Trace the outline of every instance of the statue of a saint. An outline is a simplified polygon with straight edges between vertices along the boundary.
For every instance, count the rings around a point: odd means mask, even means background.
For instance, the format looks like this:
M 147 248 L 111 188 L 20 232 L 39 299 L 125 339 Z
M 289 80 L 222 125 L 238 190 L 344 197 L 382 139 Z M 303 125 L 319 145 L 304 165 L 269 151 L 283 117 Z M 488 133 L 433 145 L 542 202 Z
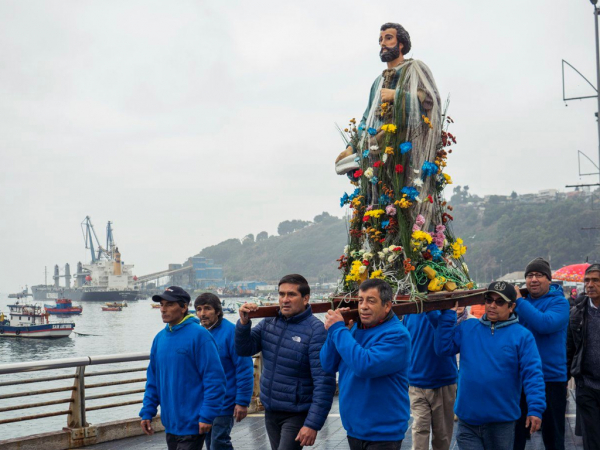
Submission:
M 336 159 L 337 174 L 346 174 L 357 188 L 353 194 L 342 197 L 342 204 L 349 203 L 353 211 L 348 248 L 341 260 L 344 270 L 344 290 L 352 290 L 368 276 L 383 277 L 401 292 L 430 291 L 472 286 L 462 256 L 466 250 L 460 239 L 454 239 L 448 227 L 451 216 L 444 210 L 448 207 L 442 196 L 443 187 L 452 181 L 445 171 L 447 152 L 443 149 L 454 142 L 454 137 L 443 130 L 443 120 L 451 121 L 442 115 L 440 97 L 430 70 L 423 62 L 403 57 L 411 50 L 410 35 L 400 24 L 386 23 L 381 27 L 379 40 L 381 60 L 387 64 L 387 68 L 374 82 L 371 88 L 368 105 L 359 124 L 353 119 L 347 129 L 347 148 Z

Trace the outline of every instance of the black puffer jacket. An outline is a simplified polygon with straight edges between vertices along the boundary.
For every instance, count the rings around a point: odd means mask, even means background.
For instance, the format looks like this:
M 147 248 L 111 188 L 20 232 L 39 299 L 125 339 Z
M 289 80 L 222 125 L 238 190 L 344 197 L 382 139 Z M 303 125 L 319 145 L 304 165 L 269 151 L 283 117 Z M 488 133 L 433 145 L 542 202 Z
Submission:
M 570 313 L 569 326 L 567 332 L 567 362 L 568 380 L 572 376 L 576 378 L 581 377 L 581 372 L 586 343 L 585 338 L 587 330 L 587 310 L 589 303 L 589 297 L 582 295 L 576 299 L 575 305 L 571 308 Z

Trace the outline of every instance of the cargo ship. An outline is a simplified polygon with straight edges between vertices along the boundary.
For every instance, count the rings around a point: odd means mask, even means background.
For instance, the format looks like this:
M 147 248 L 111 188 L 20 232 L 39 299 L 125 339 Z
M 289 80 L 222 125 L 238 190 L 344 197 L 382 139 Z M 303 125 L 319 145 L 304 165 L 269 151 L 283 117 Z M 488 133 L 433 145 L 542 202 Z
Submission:
M 140 292 L 134 285 L 136 278 L 132 272 L 134 266 L 125 264 L 121 259 L 121 254 L 115 243 L 113 236 L 112 223 L 108 222 L 106 230 L 106 246 L 101 245 L 96 234 L 90 217 L 88 215 L 81 224 L 86 248 L 90 251 L 91 259 L 89 264 L 78 263 L 74 286 L 71 286 L 71 277 L 70 267 L 67 263 L 62 274 L 57 264 L 54 268 L 53 284 L 36 285 L 31 287 L 33 301 L 41 301 L 56 300 L 60 298 L 67 298 L 73 301 L 81 301 L 116 302 L 137 300 L 140 296 Z M 60 284 L 60 278 L 64 278 L 64 286 Z

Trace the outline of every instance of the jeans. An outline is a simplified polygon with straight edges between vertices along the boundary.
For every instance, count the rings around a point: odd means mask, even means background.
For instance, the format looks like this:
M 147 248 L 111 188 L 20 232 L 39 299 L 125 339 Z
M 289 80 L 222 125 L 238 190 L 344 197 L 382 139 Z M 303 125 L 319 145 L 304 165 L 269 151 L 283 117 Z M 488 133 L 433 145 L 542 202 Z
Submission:
M 234 424 L 234 417 L 232 416 L 219 416 L 214 419 L 211 430 L 206 436 L 206 450 L 233 450 L 230 436 L 231 430 Z
M 514 439 L 515 421 L 507 422 L 497 422 L 480 425 L 471 425 L 459 419 L 456 439 L 459 450 L 512 450 Z
M 600 390 L 593 389 L 579 384 L 576 389 L 576 402 L 578 409 L 579 417 L 582 427 L 582 432 L 583 446 L 584 450 L 595 450 L 600 448 Z
M 280 411 L 265 411 L 265 425 L 272 450 L 298 450 L 302 449 L 298 441 L 295 440 L 300 430 L 304 425 L 308 412 L 297 413 Z
M 398 441 L 367 441 L 347 436 L 348 441 L 350 450 L 401 450 L 402 440 Z
M 546 409 L 542 415 L 542 427 L 541 432 L 545 450 L 564 450 L 565 430 L 565 419 L 567 399 L 567 382 L 545 382 L 546 404 Z M 515 428 L 515 435 L 514 450 L 525 450 L 526 440 L 530 438 L 530 434 L 529 429 L 525 428 L 527 413 L 527 405 L 524 393 L 522 393 L 521 400 L 521 418 L 517 420 Z
M 167 433 L 166 436 L 167 446 L 168 450 L 201 450 L 205 439 L 206 434 L 190 435 L 175 435 Z

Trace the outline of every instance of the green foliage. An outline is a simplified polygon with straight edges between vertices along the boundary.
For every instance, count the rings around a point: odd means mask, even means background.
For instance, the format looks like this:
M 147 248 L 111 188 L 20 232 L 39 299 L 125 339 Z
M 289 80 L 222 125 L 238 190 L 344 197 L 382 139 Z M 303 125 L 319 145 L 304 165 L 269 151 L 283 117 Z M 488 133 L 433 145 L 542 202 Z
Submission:
M 267 232 L 265 231 L 261 231 L 263 232 L 258 233 L 256 237 L 256 241 L 258 242 L 261 241 L 269 239 L 267 238 L 269 237 Z
M 336 260 L 342 253 L 347 241 L 347 229 L 345 221 L 327 214 L 320 222 L 307 226 L 311 222 L 301 221 L 285 221 L 289 223 L 305 224 L 297 231 L 287 233 L 281 236 L 272 236 L 267 239 L 260 239 L 243 245 L 235 238 L 201 250 L 200 255 L 214 260 L 216 264 L 224 266 L 224 275 L 229 280 L 246 280 L 255 279 L 276 283 L 284 274 L 299 273 L 311 280 L 323 280 L 335 283 L 339 277 L 338 264 Z
M 310 221 L 294 220 L 287 220 L 280 223 L 278 227 L 278 234 L 281 236 L 292 233 L 303 228 L 307 226 L 311 223 Z
M 511 201 L 507 203 L 489 203 L 478 206 L 459 205 L 455 207 L 453 227 L 454 234 L 463 239 L 468 248 L 465 260 L 470 268 L 471 276 L 478 281 L 487 281 L 511 272 L 524 270 L 527 263 L 536 257 L 541 256 L 550 260 L 553 269 L 557 269 L 565 265 L 584 262 L 587 257 L 591 261 L 600 259 L 597 235 L 580 228 L 600 223 L 600 211 L 591 209 L 591 205 L 583 199 L 572 199 L 545 203 L 522 203 Z

